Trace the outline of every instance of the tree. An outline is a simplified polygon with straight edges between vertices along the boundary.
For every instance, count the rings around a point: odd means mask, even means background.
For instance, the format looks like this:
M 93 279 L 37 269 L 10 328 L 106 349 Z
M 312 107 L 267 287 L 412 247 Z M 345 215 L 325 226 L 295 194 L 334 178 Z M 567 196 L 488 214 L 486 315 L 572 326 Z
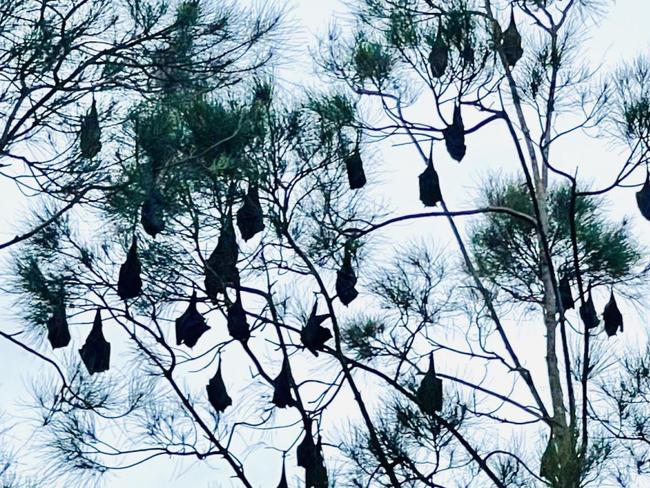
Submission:
M 600 2 L 485 2 L 364 1 L 358 3 L 358 31 L 352 40 L 339 39 L 324 64 L 361 99 L 373 100 L 386 116 L 386 123 L 362 125 L 369 132 L 411 142 L 443 191 L 433 202 L 421 197 L 426 207 L 441 203 L 441 211 L 401 218 L 446 216 L 461 252 L 473 299 L 481 302 L 471 315 L 469 331 L 479 334 L 468 350 L 460 350 L 440 339 L 431 340 L 433 348 L 485 360 L 483 367 L 495 372 L 503 366 L 526 386 L 522 396 L 501 394 L 497 383 L 466 386 L 506 403 L 494 407 L 487 401 L 474 407 L 462 400 L 451 401 L 463 412 L 464 433 L 479 419 L 490 418 L 500 425 L 543 424 L 547 430 L 545 446 L 536 457 L 533 445 L 521 457 L 518 447 L 497 442 L 468 451 L 483 475 L 499 486 L 544 484 L 565 487 L 625 479 L 627 468 L 635 469 L 636 457 L 624 459 L 625 468 L 611 466 L 620 449 L 631 451 L 635 439 L 602 419 L 609 406 L 596 399 L 598 387 L 606 385 L 611 373 L 605 373 L 606 356 L 597 353 L 602 335 L 593 330 L 601 323 L 591 293 L 601 289 L 616 290 L 616 297 L 641 298 L 645 274 L 642 251 L 631 234 L 627 222 L 610 223 L 602 212 L 602 196 L 640 175 L 648 154 L 643 60 L 601 86 L 575 56 L 579 42 L 574 19 L 599 15 Z M 486 183 L 481 209 L 452 212 L 443 197 L 445 184 L 434 171 L 443 164 L 442 146 L 452 159 L 462 164 L 472 134 L 499 123 L 520 163 L 520 176 Z M 580 166 L 558 164 L 551 150 L 580 130 L 592 130 L 591 135 L 607 134 L 628 151 L 613 182 L 604 189 L 581 189 Z M 544 318 L 546 380 L 549 386 L 550 401 L 522 358 L 530 352 L 516 343 L 506 324 L 513 305 L 525 305 L 523 317 L 535 321 L 541 311 Z M 603 317 L 607 334 L 614 335 L 622 325 L 614 290 Z M 424 100 L 433 100 L 435 109 L 426 120 L 412 118 L 410 107 Z M 456 219 L 457 215 L 485 214 L 469 230 L 468 244 Z M 404 417 L 402 405 L 393 409 L 395 433 Z M 619 398 L 619 405 L 626 405 L 609 385 L 604 387 L 610 399 Z M 573 295 L 577 295 L 578 314 L 573 314 Z M 514 407 L 524 414 L 523 420 L 508 409 Z M 469 128 L 462 120 L 478 121 Z M 572 344 L 580 344 L 581 352 L 572 349 Z M 358 464 L 367 468 L 367 457 Z
M 99 194 L 104 195 L 113 188 L 112 176 L 123 163 L 116 127 L 123 121 L 125 111 L 137 100 L 159 96 L 170 74 L 193 76 L 198 82 L 207 78 L 223 84 L 256 70 L 268 61 L 271 53 L 265 42 L 277 28 L 279 19 L 270 12 L 254 27 L 233 32 L 222 24 L 230 19 L 234 26 L 242 22 L 241 12 L 224 8 L 213 16 L 214 23 L 203 30 L 200 41 L 204 51 L 201 63 L 173 57 L 182 39 L 183 18 L 172 13 L 168 2 L 84 0 L 80 1 L 8 0 L 0 5 L 0 58 L 4 72 L 0 84 L 0 153 L 4 191 L 15 189 L 15 199 L 35 210 L 32 218 L 22 221 L 16 218 L 12 226 L 17 236 L 0 244 L 2 250 L 34 239 L 46 247 L 56 239 L 54 223 L 75 207 L 93 207 Z M 36 324 L 49 324 L 48 338 L 59 347 L 70 341 L 60 287 L 46 289 L 34 264 L 22 262 L 24 273 L 34 272 L 31 278 L 39 302 L 51 315 L 34 317 Z M 35 480 L 26 480 L 20 473 L 21 459 L 16 462 L 7 445 L 3 452 L 2 484 L 8 486 L 35 486 Z M 3 326 L 0 335 L 13 344 L 36 354 L 28 330 L 18 331 Z M 209 50 L 215 43 L 222 47 L 217 53 Z M 14 195 L 5 194 L 3 202 L 7 205 Z M 260 46 L 253 56 L 250 51 L 252 46 Z
M 244 457 L 249 447 L 263 443 L 275 448 L 263 456 L 276 466 L 278 487 L 299 476 L 305 486 L 443 486 L 452 480 L 465 485 L 575 487 L 625 481 L 647 470 L 647 408 L 634 400 L 648 396 L 648 352 L 613 363 L 603 350 L 630 315 L 622 302 L 640 298 L 646 278 L 645 256 L 626 222 L 616 223 L 602 209 L 609 192 L 636 183 L 648 156 L 647 63 L 642 60 L 614 75 L 615 83 L 598 84 L 571 54 L 578 46 L 572 19 L 589 19 L 598 2 L 365 0 L 357 2 L 357 30 L 350 39 L 333 35 L 322 63 L 333 80 L 331 91 L 289 98 L 247 58 L 224 58 L 240 38 L 230 16 L 211 18 L 198 2 L 181 2 L 175 12 L 175 29 L 160 49 L 143 57 L 157 66 L 149 81 L 157 96 L 132 98 L 114 135 L 121 157 L 106 175 L 109 188 L 94 188 L 94 199 L 79 202 L 84 219 L 71 215 L 54 219 L 22 245 L 14 261 L 26 328 L 65 353 L 29 349 L 56 369 L 57 379 L 40 385 L 39 396 L 54 474 L 91 477 L 161 457 L 219 459 L 221 479 L 231 478 L 236 486 L 256 485 Z M 422 160 L 423 173 L 413 187 L 430 211 L 391 215 L 373 202 L 369 184 L 376 174 L 368 158 L 374 138 L 408 143 Z M 467 163 L 473 135 L 496 125 L 521 165 L 518 175 L 489 181 L 476 208 L 465 196 L 451 207 L 442 165 Z M 615 180 L 604 188 L 590 188 L 577 165 L 557 165 L 552 149 L 581 130 L 599 130 L 628 150 Z M 460 266 L 429 243 L 398 249 L 387 266 L 388 250 L 376 236 L 397 222 L 426 223 L 438 218 L 447 220 L 460 252 Z M 531 351 L 512 323 L 515 316 L 544 338 L 545 347 Z M 277 25 L 278 17 L 253 25 L 244 54 Z M 435 110 L 419 121 L 411 107 L 428 101 Z M 648 197 L 644 186 L 637 199 L 644 216 Z M 341 413 L 351 427 L 337 431 Z M 467 374 L 454 373 L 452 364 L 464 364 Z M 602 329 L 598 305 L 606 295 Z M 471 225 L 462 227 L 459 217 L 472 217 Z M 539 437 L 540 443 L 524 442 L 523 436 Z M 365 116 L 378 107 L 383 117 Z M 610 379 L 622 374 L 620 386 Z
M 40 213 L 32 228 L 21 222 L 24 232 L 0 246 L 5 248 L 32 236 L 49 222 L 82 201 L 93 201 L 92 192 L 110 187 L 108 177 L 116 165 L 122 164 L 118 141 L 111 128 L 120 123 L 134 99 L 155 97 L 172 84 L 180 85 L 182 77 L 193 76 L 198 84 L 209 77 L 212 83 L 228 84 L 263 65 L 271 54 L 267 48 L 250 55 L 250 47 L 264 43 L 266 35 L 277 27 L 277 20 L 263 19 L 258 26 L 238 32 L 231 31 L 225 23 L 231 19 L 241 23 L 240 13 L 225 8 L 215 13 L 213 25 L 205 25 L 199 43 L 206 54 L 199 65 L 180 55 L 187 37 L 184 33 L 186 17 L 170 15 L 168 2 L 88 0 L 51 3 L 47 0 L 8 0 L 0 5 L 0 57 L 3 67 L 3 77 L 0 87 L 0 153 L 2 157 L 2 178 L 11 180 L 25 196 L 46 197 L 46 211 Z M 226 49 L 209 53 L 217 41 Z

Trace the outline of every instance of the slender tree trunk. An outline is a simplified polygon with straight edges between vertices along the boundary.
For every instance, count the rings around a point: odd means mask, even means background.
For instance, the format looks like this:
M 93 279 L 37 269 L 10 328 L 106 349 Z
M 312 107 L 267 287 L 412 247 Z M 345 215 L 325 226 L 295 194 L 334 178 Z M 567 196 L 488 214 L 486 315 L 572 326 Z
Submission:
M 554 488 L 579 488 L 579 465 L 572 425 L 567 425 L 565 401 L 557 355 L 557 330 L 559 323 L 556 317 L 557 307 L 552 263 L 547 239 L 550 229 L 546 196 L 548 177 L 544 162 L 540 164 L 523 109 L 517 86 L 503 52 L 498 50 L 503 65 L 520 129 L 522 133 L 530 167 L 530 171 L 522 153 L 520 153 L 522 168 L 526 175 L 538 221 L 537 235 L 538 239 L 539 264 L 543 290 L 543 313 L 546 336 L 546 365 L 553 412 L 552 425 L 548 443 L 541 459 L 540 475 L 546 479 Z M 486 12 L 493 24 L 494 39 L 499 40 L 500 28 L 493 14 L 490 0 L 485 0 Z M 518 146 L 520 141 L 514 141 Z
M 543 313 L 546 332 L 546 359 L 547 371 L 552 402 L 554 423 L 559 427 L 566 427 L 566 411 L 560 371 L 558 363 L 556 334 L 558 323 L 556 318 L 557 312 L 557 306 L 550 266 L 544 254 L 544 245 L 542 241 L 542 237 L 539 233 L 539 242 L 540 269 L 543 287 Z M 546 203 L 546 189 L 538 177 L 538 186 L 536 194 L 540 217 L 540 227 L 544 235 L 548 235 L 549 224 L 548 219 L 548 211 Z
M 538 166 L 533 172 L 535 180 L 535 195 L 538 212 L 539 226 L 538 233 L 539 261 L 543 290 L 543 314 L 546 333 L 546 365 L 553 410 L 553 422 L 548 444 L 541 460 L 540 474 L 548 480 L 554 488 L 578 488 L 580 483 L 580 465 L 576 448 L 576 440 L 572 425 L 567 424 L 565 399 L 561 379 L 561 371 L 558 363 L 557 350 L 558 311 L 553 267 L 548 245 L 544 240 L 549 234 L 550 228 L 547 201 L 547 192 L 548 176 L 544 167 L 540 173 Z M 535 158 L 534 148 L 528 145 L 530 158 Z

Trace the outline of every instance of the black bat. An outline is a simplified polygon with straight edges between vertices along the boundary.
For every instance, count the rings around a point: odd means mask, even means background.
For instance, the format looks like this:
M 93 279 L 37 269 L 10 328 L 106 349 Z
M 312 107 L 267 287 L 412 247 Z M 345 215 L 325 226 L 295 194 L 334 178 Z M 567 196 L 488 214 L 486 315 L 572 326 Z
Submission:
M 98 309 L 95 316 L 92 328 L 83 346 L 79 351 L 81 357 L 88 371 L 91 375 L 97 373 L 103 372 L 108 370 L 110 366 L 110 352 L 111 348 L 109 343 L 105 340 L 102 329 L 101 311 Z

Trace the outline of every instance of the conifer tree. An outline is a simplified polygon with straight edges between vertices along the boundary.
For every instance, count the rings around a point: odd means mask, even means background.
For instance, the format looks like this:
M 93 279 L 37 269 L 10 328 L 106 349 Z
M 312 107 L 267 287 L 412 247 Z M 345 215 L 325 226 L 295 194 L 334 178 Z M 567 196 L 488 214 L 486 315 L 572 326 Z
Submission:
M 643 296 L 648 257 L 627 220 L 615 221 L 603 209 L 613 190 L 636 193 L 637 220 L 646 225 L 650 128 L 647 62 L 642 59 L 617 72 L 604 87 L 588 76 L 572 53 L 576 19 L 589 19 L 599 3 L 490 0 L 355 0 L 353 27 L 323 43 L 327 90 L 288 95 L 266 69 L 274 47 L 281 46 L 280 15 L 183 0 L 158 11 L 149 3 L 134 2 L 129 15 L 141 26 L 167 25 L 161 37 L 137 50 L 137 69 L 125 57 L 106 68 L 120 81 L 74 99 L 80 118 L 76 161 L 84 166 L 68 189 L 79 212 L 57 213 L 21 241 L 13 257 L 13 289 L 23 313 L 24 334 L 0 334 L 38 359 L 54 376 L 43 375 L 37 390 L 52 481 L 90 480 L 157 458 L 215 460 L 217 481 L 242 486 L 337 486 L 546 486 L 572 488 L 642 480 L 646 472 L 650 352 L 611 357 L 635 323 L 631 302 Z M 626 151 L 615 180 L 603 188 L 592 186 L 580 162 L 568 168 L 556 162 L 556 143 L 594 126 Z M 412 190 L 419 211 L 393 214 L 374 199 L 382 163 L 372 142 L 378 139 L 408 146 L 415 157 Z M 499 148 L 513 153 L 519 165 L 516 174 L 484 180 L 479 197 L 453 194 L 445 166 L 469 167 L 482 152 L 472 143 L 488 126 L 502 131 Z M 424 232 L 435 218 L 447 222 L 454 242 L 444 253 L 429 243 L 393 248 L 381 235 L 400 222 Z M 260 482 L 250 452 L 264 456 L 265 476 Z M 108 125 L 102 107 L 120 107 Z M 425 103 L 430 111 L 411 111 L 409 105 Z

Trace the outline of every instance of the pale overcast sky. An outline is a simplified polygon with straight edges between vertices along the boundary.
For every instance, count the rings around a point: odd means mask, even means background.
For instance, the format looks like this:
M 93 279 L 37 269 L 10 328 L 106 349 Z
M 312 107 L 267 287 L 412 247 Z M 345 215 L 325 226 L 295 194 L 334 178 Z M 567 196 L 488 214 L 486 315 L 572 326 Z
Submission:
M 650 0 L 617 0 L 592 34 L 584 54 L 595 62 L 614 65 L 650 48 L 650 30 L 647 23 L 650 18 Z M 234 486 L 226 479 L 220 479 L 219 471 L 207 469 L 205 462 L 193 460 L 182 463 L 161 460 L 147 464 L 142 468 L 111 475 L 106 479 L 105 486 L 122 488 L 171 487 L 189 486 L 198 487 L 217 487 Z M 303 63 L 286 64 L 278 74 L 284 79 L 305 81 L 312 70 L 307 57 L 307 46 L 315 46 L 316 35 L 324 36 L 335 12 L 344 13 L 344 4 L 336 0 L 293 0 L 290 12 L 298 27 L 293 34 L 300 40 L 292 39 L 292 44 L 301 47 Z M 30 400 L 26 388 L 37 368 L 45 367 L 42 363 L 30 368 L 34 361 L 31 357 L 6 342 L 0 342 L 0 362 L 3 366 L 3 372 L 0 376 L 0 409 L 9 425 L 20 423 L 30 415 L 29 409 L 20 405 Z M 423 168 L 418 164 L 404 164 L 414 158 L 409 149 L 383 146 L 374 149 L 373 156 L 384 162 L 380 175 L 383 182 L 378 189 L 395 209 L 404 210 L 419 208 L 416 194 L 413 190 L 413 183 Z M 486 161 L 500 160 L 505 172 L 514 168 L 491 142 L 490 135 L 468 137 L 468 156 L 461 166 L 451 166 L 440 169 L 441 179 L 450 183 L 446 190 L 451 196 L 456 192 L 463 195 L 476 192 L 476 184 L 485 173 Z M 606 173 L 606 162 L 615 155 L 605 146 L 591 143 L 587 146 L 567 147 L 558 158 L 568 164 L 573 161 L 589 164 L 593 170 L 588 176 L 596 180 Z M 264 487 L 275 486 L 279 475 L 277 453 L 273 453 L 274 463 L 265 463 L 265 452 L 257 452 L 254 457 L 259 464 L 249 472 L 256 486 Z M 4 193 L 3 213 L 0 217 L 0 235 L 14 236 L 15 212 L 20 211 L 20 204 L 6 197 L 11 192 L 8 188 Z M 629 191 L 619 197 L 617 205 L 613 210 L 615 214 L 632 213 L 635 207 L 633 192 Z M 432 226 L 426 236 L 438 238 L 447 235 L 446 224 L 441 221 L 437 227 Z M 9 330 L 14 312 L 7 305 L 3 314 L 3 330 Z M 409 226 L 402 226 L 396 231 L 405 236 L 409 235 Z M 304 71 L 290 72 L 296 66 L 304 67 Z M 30 469 L 29 459 L 23 459 L 26 469 Z M 450 251 L 455 252 L 455 247 L 449 246 Z M 17 376 L 11 378 L 11 371 Z

